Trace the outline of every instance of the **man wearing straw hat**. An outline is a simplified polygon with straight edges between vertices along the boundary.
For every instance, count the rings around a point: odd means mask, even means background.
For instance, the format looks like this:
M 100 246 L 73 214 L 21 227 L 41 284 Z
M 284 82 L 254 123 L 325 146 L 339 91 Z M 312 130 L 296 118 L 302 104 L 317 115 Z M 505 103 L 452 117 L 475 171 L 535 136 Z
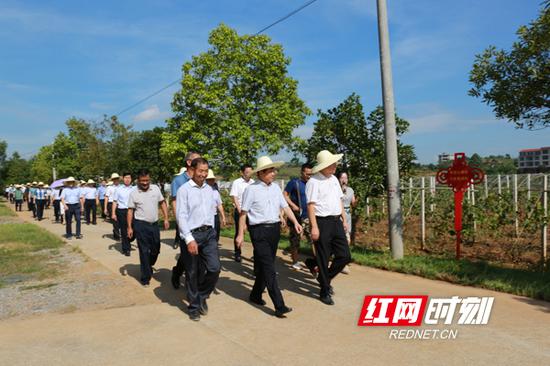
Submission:
M 65 186 L 61 194 L 61 202 L 65 211 L 66 231 L 66 239 L 72 239 L 72 217 L 74 216 L 76 223 L 76 238 L 78 239 L 82 238 L 81 231 L 81 207 L 83 204 L 83 197 L 81 193 L 81 189 L 75 185 L 75 180 L 72 176 L 64 180 Z
M 234 258 L 236 262 L 241 262 L 241 248 L 237 244 L 236 239 L 239 232 L 239 219 L 241 211 L 241 208 L 243 193 L 248 186 L 254 183 L 254 180 L 250 178 L 252 174 L 252 166 L 245 164 L 240 167 L 241 177 L 233 181 L 231 185 L 230 196 L 233 200 L 234 210 L 233 215 L 235 227 L 234 242 Z
M 249 221 L 248 228 L 253 246 L 255 282 L 249 297 L 250 302 L 260 305 L 265 305 L 262 295 L 266 287 L 275 308 L 275 316 L 282 318 L 293 309 L 286 306 L 277 281 L 277 276 L 275 268 L 275 259 L 280 237 L 280 229 L 281 221 L 280 214 L 282 209 L 294 225 L 297 233 L 302 233 L 302 228 L 290 208 L 277 184 L 273 184 L 276 174 L 276 168 L 282 166 L 285 162 L 274 162 L 267 156 L 258 157 L 255 171 L 259 180 L 248 186 L 243 194 L 239 220 L 239 232 L 236 239 L 238 247 L 242 246 L 244 238 L 244 228 L 247 216 Z
M 104 212 L 107 217 L 111 218 L 112 214 L 112 209 L 114 198 L 115 191 L 119 185 L 120 176 L 116 173 L 112 173 L 110 179 L 113 185 L 108 186 L 105 193 L 104 204 L 105 207 Z M 118 222 L 115 220 L 111 219 L 113 231 L 112 229 L 114 240 L 120 240 L 120 230 Z
M 23 195 L 23 193 L 21 185 L 15 185 L 14 197 L 15 207 L 16 211 L 22 211 Z
M 319 274 L 317 278 L 320 284 L 320 300 L 327 305 L 333 305 L 331 281 L 351 260 L 346 234 L 347 223 L 342 200 L 343 194 L 340 184 L 334 175 L 338 161 L 342 158 L 343 154 L 333 154 L 326 150 L 317 153 L 317 164 L 312 170 L 313 175 L 306 185 L 306 193 L 308 205 L 308 215 L 311 227 L 311 236 L 314 244 Z M 329 258 L 332 253 L 334 258 L 330 267 L 328 267 Z
M 28 205 L 28 209 L 33 212 L 33 218 L 36 218 L 36 206 L 35 195 L 37 188 L 37 182 L 33 180 L 32 184 L 29 184 Z
M 92 178 L 87 181 L 87 186 L 83 190 L 83 195 L 85 200 L 84 205 L 86 225 L 90 225 L 90 221 L 94 225 L 96 225 L 97 207 L 99 200 L 97 188 L 95 186 L 95 182 Z
M 112 206 L 111 217 L 115 222 L 117 222 L 120 229 L 120 233 L 122 249 L 122 253 L 126 256 L 130 256 L 131 247 L 130 240 L 128 236 L 128 223 L 127 216 L 129 195 L 135 188 L 132 184 L 132 178 L 131 173 L 127 172 L 123 174 L 123 185 L 119 185 L 114 192 L 114 198 Z
M 188 304 L 188 312 L 191 320 L 198 321 L 201 315 L 207 315 L 208 311 L 206 300 L 215 288 L 221 268 L 215 231 L 213 227 L 214 223 L 213 209 L 216 208 L 212 189 L 205 181 L 208 171 L 208 161 L 202 158 L 196 158 L 191 162 L 192 178 L 177 190 L 177 219 L 181 236 L 184 240 L 185 250 L 182 251 L 181 255 L 185 264 L 186 276 L 185 275 Z
M 36 205 L 36 219 L 40 222 L 43 218 L 43 214 L 47 198 L 47 192 L 45 188 L 44 190 L 44 183 L 40 181 L 37 185 L 38 187 L 34 192 L 34 197 Z

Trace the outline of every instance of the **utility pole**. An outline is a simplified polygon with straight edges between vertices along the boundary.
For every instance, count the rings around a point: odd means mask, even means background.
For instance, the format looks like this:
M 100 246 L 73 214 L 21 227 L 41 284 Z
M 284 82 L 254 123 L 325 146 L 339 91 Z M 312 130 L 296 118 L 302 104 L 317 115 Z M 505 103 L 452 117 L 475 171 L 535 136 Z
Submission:
M 53 181 L 57 180 L 56 177 L 55 159 L 55 153 L 52 153 L 52 173 Z
M 403 246 L 403 220 L 401 204 L 401 192 L 399 184 L 399 174 L 396 130 L 394 100 L 392 81 L 391 63 L 387 11 L 387 7 L 386 0 L 377 0 L 378 23 L 379 37 L 380 59 L 382 79 L 382 88 L 385 124 L 384 126 L 387 174 L 388 202 L 388 213 L 390 245 L 393 259 L 402 259 L 404 251 Z

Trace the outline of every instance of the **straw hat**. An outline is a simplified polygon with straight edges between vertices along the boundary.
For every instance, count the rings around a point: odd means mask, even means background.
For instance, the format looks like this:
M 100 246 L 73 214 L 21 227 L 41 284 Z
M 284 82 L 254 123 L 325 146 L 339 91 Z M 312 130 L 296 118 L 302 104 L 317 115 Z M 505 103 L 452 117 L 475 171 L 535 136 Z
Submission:
M 113 182 L 109 180 L 106 184 L 106 186 L 110 186 L 113 185 Z
M 114 179 L 120 179 L 120 176 L 116 173 L 112 173 L 110 178 L 111 180 Z
M 37 183 L 38 182 L 34 181 L 33 180 L 32 185 L 37 185 Z
M 45 183 L 44 188 L 49 188 L 49 186 L 50 185 L 46 184 Z
M 175 175 L 175 176 L 179 176 L 183 174 L 187 170 L 186 167 L 182 167 L 178 173 L 176 174 Z
M 95 184 L 95 181 L 93 179 L 89 179 L 87 182 L 87 184 Z
M 271 168 L 277 168 L 285 164 L 283 163 L 285 162 L 281 161 L 274 162 L 267 156 L 262 156 L 257 159 L 257 162 L 256 167 L 253 171 L 253 172 L 257 172 Z
M 75 178 L 71 176 L 71 177 L 66 178 L 64 181 L 64 183 L 75 182 Z
M 40 183 L 39 181 L 37 185 L 40 186 L 44 186 L 44 183 L 40 181 Z
M 317 154 L 317 165 L 313 167 L 312 172 L 314 174 L 322 170 L 339 161 L 343 156 L 343 154 L 333 154 L 331 153 L 327 150 L 323 150 Z
M 212 169 L 208 169 L 208 177 L 207 175 L 206 179 L 216 179 L 216 178 L 214 174 Z

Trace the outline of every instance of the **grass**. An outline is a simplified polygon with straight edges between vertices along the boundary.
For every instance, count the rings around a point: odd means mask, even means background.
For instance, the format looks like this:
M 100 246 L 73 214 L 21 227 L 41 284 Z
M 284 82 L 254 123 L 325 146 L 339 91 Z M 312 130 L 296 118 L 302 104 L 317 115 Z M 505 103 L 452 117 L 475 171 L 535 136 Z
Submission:
M 6 223 L 0 225 L 0 287 L 6 284 L 6 280 L 7 276 L 22 275 L 26 278 L 33 279 L 42 279 L 52 277 L 57 273 L 55 265 L 47 263 L 63 244 L 62 240 L 53 234 L 35 225 L 28 223 Z
M 392 260 L 390 251 L 376 251 L 358 247 L 354 247 L 351 251 L 353 262 L 358 264 L 380 269 L 402 273 L 415 275 L 429 279 L 446 281 L 457 284 L 476 287 L 528 297 L 541 300 L 550 301 L 550 272 L 538 272 L 504 267 L 482 261 L 475 262 L 463 259 L 458 261 L 453 258 L 422 255 L 407 255 L 401 260 Z M 282 235 L 279 245 L 280 249 L 289 249 L 289 244 L 287 235 Z M 233 228 L 222 228 L 221 236 L 233 238 Z M 299 252 L 312 255 L 311 247 L 302 245 Z M 249 243 L 250 239 L 247 234 L 245 239 Z
M 1 201 L 0 202 L 0 217 L 3 216 L 16 216 L 16 213 L 8 207 L 5 205 L 5 201 L 3 200 Z

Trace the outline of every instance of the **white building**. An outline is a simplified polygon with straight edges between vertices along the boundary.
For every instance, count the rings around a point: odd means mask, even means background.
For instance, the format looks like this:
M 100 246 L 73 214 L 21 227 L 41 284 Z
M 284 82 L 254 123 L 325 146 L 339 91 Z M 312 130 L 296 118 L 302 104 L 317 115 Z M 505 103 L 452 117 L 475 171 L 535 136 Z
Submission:
M 440 164 L 453 161 L 454 160 L 454 156 L 453 154 L 445 153 L 445 152 L 438 155 L 438 164 Z
M 550 170 L 550 147 L 542 147 L 537 149 L 526 149 L 520 150 L 519 154 L 518 165 L 518 169 L 519 173 L 534 173 L 546 171 Z

